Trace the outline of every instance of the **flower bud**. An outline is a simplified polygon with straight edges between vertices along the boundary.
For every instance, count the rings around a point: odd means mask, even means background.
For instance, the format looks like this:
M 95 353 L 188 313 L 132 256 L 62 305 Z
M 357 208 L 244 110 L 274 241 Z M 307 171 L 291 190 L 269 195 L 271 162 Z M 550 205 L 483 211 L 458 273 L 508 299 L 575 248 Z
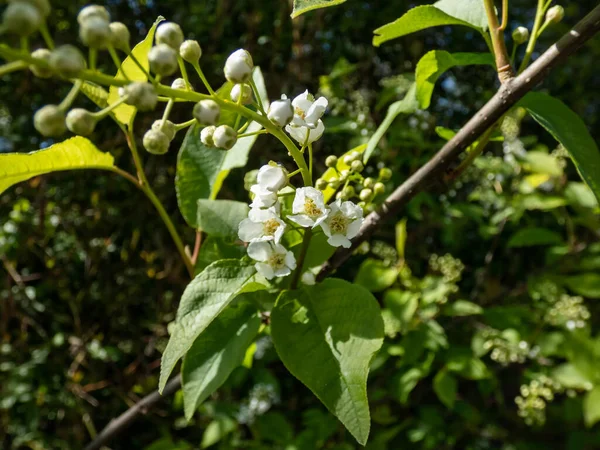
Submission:
M 214 101 L 209 99 L 199 101 L 194 107 L 193 110 L 193 115 L 196 120 L 201 124 L 206 125 L 212 125 L 216 124 L 219 120 L 220 116 L 220 108 L 218 104 Z
M 343 181 L 345 181 L 348 177 L 350 173 L 349 170 L 342 170 L 340 173 L 340 179 Z
M 367 202 L 371 197 L 373 193 L 374 192 L 370 189 L 364 189 L 360 192 L 359 197 L 362 201 L 363 201 Z
M 34 113 L 34 126 L 39 133 L 47 137 L 57 137 L 61 135 L 66 131 L 65 116 L 64 112 L 56 105 L 46 105 Z
M 351 170 L 354 172 L 359 173 L 363 171 L 364 170 L 364 166 L 362 162 L 358 160 L 354 160 L 351 164 Z
M 43 18 L 41 12 L 32 4 L 25 2 L 13 2 L 8 5 L 4 11 L 2 25 L 6 31 L 22 36 L 27 36 L 38 30 L 43 22 Z
M 85 109 L 81 108 L 74 108 L 66 115 L 66 127 L 74 134 L 82 136 L 88 136 L 94 131 L 97 121 L 93 114 Z
M 183 33 L 180 26 L 173 22 L 162 22 L 158 27 L 156 31 L 156 44 L 165 44 L 175 50 L 179 50 L 180 47 L 184 40 Z
M 110 25 L 108 21 L 98 16 L 93 16 L 86 20 L 80 25 L 79 34 L 81 41 L 87 46 L 91 48 L 102 49 L 107 47 L 111 42 L 111 34 Z
M 163 132 L 168 138 L 170 142 L 173 140 L 177 131 L 173 122 L 168 120 L 165 121 L 161 120 L 157 120 L 153 122 L 151 129 Z
M 325 161 L 325 165 L 328 167 L 334 167 L 337 165 L 338 159 L 336 156 L 332 155 L 331 155 L 327 157 Z
M 290 99 L 283 99 L 277 100 L 272 102 L 269 107 L 267 114 L 267 118 L 274 124 L 279 127 L 284 127 L 292 121 L 294 114 L 292 105 Z
M 522 44 L 528 41 L 529 39 L 529 31 L 526 27 L 520 26 L 513 30 L 512 37 L 515 44 L 518 45 Z
M 202 51 L 198 41 L 194 40 L 186 40 L 179 46 L 179 53 L 183 60 L 184 60 L 191 64 L 197 64 L 202 55 Z
M 391 179 L 392 175 L 392 173 L 391 169 L 384 167 L 385 168 L 381 168 L 379 174 L 379 178 L 384 181 Z
M 237 141 L 237 132 L 231 127 L 227 125 L 219 125 L 215 130 L 213 134 L 213 140 L 216 147 L 227 150 L 231 149 Z
M 49 64 L 53 71 L 65 78 L 75 78 L 79 73 L 85 69 L 86 65 L 85 59 L 81 52 L 74 46 L 67 44 L 56 48 L 51 53 L 49 60 Z
M 169 147 L 170 141 L 167 135 L 161 131 L 154 129 L 150 129 L 144 134 L 143 141 L 143 145 L 146 150 L 150 153 L 159 155 L 167 153 Z
M 339 200 L 342 200 L 343 198 L 343 193 L 340 191 L 341 192 L 337 192 L 335 198 Z
M 187 90 L 193 90 L 192 85 L 191 87 L 190 83 L 186 83 L 184 79 L 182 78 L 177 78 L 172 82 L 171 87 L 172 89 Z
M 246 105 L 252 103 L 253 95 L 252 89 L 249 85 L 245 84 L 235 84 L 232 89 L 230 95 L 231 100 L 237 103 L 242 95 L 241 104 Z
M 385 193 L 386 189 L 384 184 L 380 182 L 376 182 L 378 183 L 375 183 L 373 190 L 376 195 L 382 194 Z
M 565 12 L 563 6 L 559 5 L 556 5 L 552 7 L 547 11 L 545 20 L 548 22 L 559 23 L 564 17 Z
M 177 54 L 173 48 L 166 44 L 159 44 L 151 48 L 148 54 L 148 58 L 151 71 L 158 75 L 165 76 L 172 75 L 178 69 Z
M 336 177 L 329 179 L 329 183 L 328 183 L 331 188 L 336 189 L 341 185 L 341 181 Z
M 105 7 L 98 5 L 90 5 L 83 8 L 79 13 L 77 17 L 77 20 L 80 26 L 84 24 L 88 20 L 93 17 L 96 17 L 104 20 L 110 23 L 110 15 Z
M 320 178 L 316 180 L 315 185 L 316 188 L 323 191 L 324 190 L 327 188 L 328 184 L 329 183 L 325 180 L 321 178 Z
M 52 70 L 48 67 L 44 68 L 33 64 L 28 67 L 34 75 L 40 78 L 48 78 L 52 76 Z M 49 49 L 44 48 L 40 48 L 32 52 L 31 56 L 36 59 L 48 63 L 50 58 L 51 53 Z
M 113 47 L 127 53 L 130 51 L 130 33 L 126 25 L 120 22 L 112 22 L 109 24 L 110 32 L 110 42 Z
M 211 126 L 207 126 L 202 129 L 200 135 L 201 142 L 206 146 L 209 147 L 214 147 L 215 145 L 213 137 L 216 127 L 212 125 Z
M 158 99 L 154 86 L 152 84 L 145 82 L 134 82 L 119 89 L 119 95 L 122 97 L 126 95 L 127 97 L 126 104 L 136 107 L 141 112 L 151 111 L 155 109 Z
M 350 185 L 347 185 L 342 191 L 343 197 L 346 201 L 355 195 L 356 195 L 356 192 L 354 187 Z
M 50 6 L 49 0 L 8 0 L 8 3 L 26 3 L 36 8 L 42 16 L 44 18 L 48 17 L 50 13 L 51 9 L 51 4 Z
M 363 187 L 368 189 L 372 189 L 374 186 L 375 182 L 373 179 L 373 178 L 368 177 L 364 179 L 363 183 Z
M 253 61 L 251 55 L 245 49 L 238 49 L 227 58 L 224 69 L 224 74 L 227 80 L 233 83 L 243 83 L 249 81 L 253 68 Z

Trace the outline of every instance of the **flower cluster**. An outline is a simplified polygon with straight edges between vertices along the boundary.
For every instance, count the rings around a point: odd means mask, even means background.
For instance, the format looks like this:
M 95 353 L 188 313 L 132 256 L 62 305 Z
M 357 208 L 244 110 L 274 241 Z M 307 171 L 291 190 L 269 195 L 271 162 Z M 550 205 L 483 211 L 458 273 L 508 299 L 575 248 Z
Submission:
M 328 238 L 327 242 L 334 247 L 350 247 L 352 238 L 357 235 L 363 221 L 363 209 L 350 201 L 336 200 L 329 205 L 325 204 L 323 192 L 313 187 L 304 187 L 296 189 L 291 207 L 291 213 L 285 214 L 279 199 L 281 191 L 288 186 L 288 173 L 282 166 L 270 164 L 260 168 L 257 175 L 257 183 L 250 187 L 253 198 L 248 216 L 239 225 L 238 235 L 241 240 L 248 243 L 248 255 L 257 262 L 255 266 L 258 272 L 268 279 L 287 276 L 295 269 L 297 264 L 294 254 L 282 245 L 282 238 L 288 226 L 314 229 L 318 227 Z M 308 284 L 314 283 L 314 277 L 309 271 L 302 276 L 302 281 Z
M 553 400 L 556 393 L 563 393 L 563 387 L 556 381 L 544 375 L 540 375 L 533 380 L 527 385 L 520 386 L 520 396 L 515 397 L 515 403 L 517 404 L 519 417 L 522 417 L 525 423 L 530 426 L 540 426 L 544 424 L 546 419 L 545 411 L 547 404 Z

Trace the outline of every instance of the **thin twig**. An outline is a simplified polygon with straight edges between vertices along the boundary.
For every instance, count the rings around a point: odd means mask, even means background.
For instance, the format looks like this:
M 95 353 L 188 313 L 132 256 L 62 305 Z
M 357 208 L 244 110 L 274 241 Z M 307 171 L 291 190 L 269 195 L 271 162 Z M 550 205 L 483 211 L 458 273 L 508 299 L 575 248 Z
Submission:
M 577 50 L 600 30 L 600 6 L 597 6 L 569 32 L 541 56 L 519 76 L 502 85 L 494 97 L 427 163 L 413 174 L 388 197 L 378 210 L 367 216 L 359 234 L 353 239 L 351 249 L 338 249 L 331 259 L 323 265 L 316 279 L 321 280 L 347 260 L 355 249 L 372 235 L 375 230 L 387 220 L 395 216 L 408 201 L 428 186 L 441 174 L 450 168 L 462 152 L 476 140 L 527 93 L 548 76 L 550 70 Z

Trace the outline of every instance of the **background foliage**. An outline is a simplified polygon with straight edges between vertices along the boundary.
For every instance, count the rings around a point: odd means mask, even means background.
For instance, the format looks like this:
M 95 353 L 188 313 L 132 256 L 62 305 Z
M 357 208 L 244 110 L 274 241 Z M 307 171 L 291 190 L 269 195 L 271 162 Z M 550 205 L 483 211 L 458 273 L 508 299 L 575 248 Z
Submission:
M 449 188 L 443 183 L 409 203 L 404 221 L 384 227 L 338 275 L 372 290 L 384 307 L 387 340 L 372 366 L 369 388 L 373 426 L 369 448 L 462 449 L 591 449 L 600 447 L 600 431 L 591 425 L 600 414 L 598 362 L 600 342 L 596 335 L 600 289 L 600 229 L 598 207 L 558 145 L 533 122 L 516 115 L 502 127 L 503 142 L 496 142 Z M 0 196 L 0 448 L 80 449 L 108 420 L 157 387 L 159 360 L 187 276 L 168 235 L 154 215 L 151 205 L 131 186 L 116 176 L 73 172 L 36 178 Z M 438 28 L 372 47 L 372 31 L 414 6 L 413 2 L 352 1 L 291 20 L 289 3 L 223 0 L 200 2 L 108 1 L 112 16 L 127 23 L 138 41 L 159 14 L 177 22 L 204 46 L 203 66 L 210 80 L 220 80 L 224 57 L 239 46 L 249 49 L 264 73 L 271 99 L 283 92 L 319 91 L 331 99 L 327 137 L 316 146 L 317 155 L 340 154 L 366 140 L 385 116 L 386 106 L 404 95 L 417 62 L 428 50 L 485 51 L 485 43 L 470 29 Z M 271 340 L 263 332 L 244 365 L 237 369 L 219 392 L 207 400 L 189 424 L 184 418 L 181 394 L 166 400 L 115 441 L 111 448 L 218 448 L 353 449 L 356 443 L 314 397 L 277 362 Z M 439 81 L 430 110 L 396 120 L 376 154 L 394 172 L 394 186 L 424 163 L 442 143 L 435 126 L 457 129 L 496 90 L 495 72 L 485 65 L 454 69 Z M 12 74 L 0 85 L 0 151 L 29 151 L 52 144 L 34 133 L 31 112 L 62 97 L 64 84 Z M 552 74 L 543 86 L 580 114 L 598 141 L 600 77 L 594 67 L 600 48 L 597 39 Z M 175 151 L 164 157 L 145 156 L 146 170 L 170 213 L 182 225 L 173 188 Z M 53 1 L 52 27 L 65 42 L 75 40 L 75 15 L 84 2 Z M 92 138 L 122 166 L 130 164 L 121 135 L 107 121 Z M 566 20 L 544 34 L 538 48 L 545 48 L 595 4 L 592 0 L 566 4 Z M 512 26 L 531 23 L 535 1 L 511 1 Z M 260 137 L 247 169 L 257 168 L 281 152 Z M 220 197 L 237 199 L 243 192 L 243 169 L 233 169 Z M 219 253 L 218 242 L 206 241 L 200 261 L 209 262 Z

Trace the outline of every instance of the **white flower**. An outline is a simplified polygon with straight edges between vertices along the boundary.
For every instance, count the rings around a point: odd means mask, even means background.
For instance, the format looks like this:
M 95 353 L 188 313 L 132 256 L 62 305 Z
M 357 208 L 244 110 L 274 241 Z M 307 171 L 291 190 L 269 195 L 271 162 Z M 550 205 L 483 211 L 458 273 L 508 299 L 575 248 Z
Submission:
M 269 107 L 267 114 L 267 118 L 273 123 L 279 127 L 285 126 L 291 122 L 294 116 L 294 113 L 291 101 L 284 96 L 282 96 L 281 100 L 277 100 L 272 102 Z
M 289 275 L 296 267 L 296 261 L 293 254 L 280 244 L 275 244 L 267 242 L 251 242 L 247 248 L 249 257 L 257 261 L 255 265 L 256 270 L 267 279 L 269 280 L 275 277 L 281 277 Z
M 304 93 L 299 95 L 291 102 L 294 109 L 294 116 L 292 121 L 292 125 L 298 127 L 307 127 L 311 129 L 316 128 L 318 121 L 323 116 L 328 104 L 326 97 L 321 97 L 315 101 L 313 96 L 306 90 Z
M 312 187 L 298 188 L 293 203 L 292 210 L 295 215 L 288 216 L 289 219 L 304 227 L 314 227 L 322 223 L 327 217 L 329 210 L 325 205 L 323 194 L 322 192 Z
M 273 241 L 277 244 L 280 242 L 286 227 L 285 223 L 279 218 L 276 208 L 272 207 L 268 209 L 253 208 L 249 213 L 249 217 L 240 222 L 238 230 L 238 236 L 242 241 L 247 242 Z
M 315 285 L 316 283 L 315 275 L 311 272 L 307 271 L 302 274 L 301 278 L 301 282 L 306 285 Z
M 307 145 L 316 141 L 320 139 L 325 129 L 323 122 L 320 120 L 317 121 L 316 128 L 312 129 L 305 127 L 298 127 L 291 125 L 287 125 L 285 129 L 290 135 L 293 138 L 302 146 Z
M 227 58 L 224 69 L 224 74 L 227 80 L 233 83 L 244 83 L 249 81 L 254 66 L 252 58 L 248 51 L 242 49 L 238 49 Z
M 254 195 L 253 201 L 250 205 L 251 208 L 268 208 L 275 205 L 278 199 L 276 192 L 269 191 L 258 184 L 251 186 L 250 190 Z
M 328 243 L 335 247 L 341 246 L 345 248 L 351 248 L 351 243 L 350 239 L 354 238 L 358 234 L 363 222 L 363 211 L 361 207 L 349 201 L 343 202 L 339 199 L 330 205 L 332 210 L 327 217 L 320 225 L 328 239 Z
M 288 181 L 287 172 L 282 166 L 263 165 L 259 170 L 257 176 L 257 182 L 260 187 L 271 192 L 277 192 L 287 185 Z

